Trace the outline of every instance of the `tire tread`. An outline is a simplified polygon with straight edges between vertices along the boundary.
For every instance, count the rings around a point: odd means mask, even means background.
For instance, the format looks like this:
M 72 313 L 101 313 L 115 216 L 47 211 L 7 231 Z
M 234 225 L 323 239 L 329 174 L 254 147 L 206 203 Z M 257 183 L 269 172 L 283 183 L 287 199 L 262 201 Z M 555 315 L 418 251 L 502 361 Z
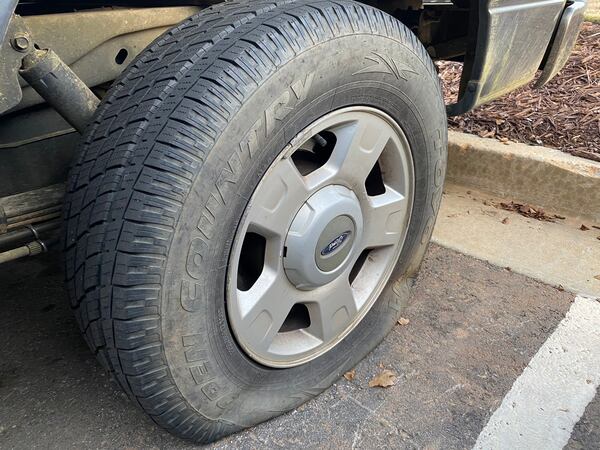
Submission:
M 170 373 L 161 343 L 160 307 L 161 285 L 169 247 L 179 215 L 193 182 L 213 144 L 245 99 L 280 66 L 304 50 L 341 33 L 364 32 L 387 34 L 412 49 L 433 77 L 438 78 L 435 69 L 424 48 L 407 28 L 380 11 L 348 0 L 325 1 L 311 0 L 233 0 L 205 9 L 160 37 L 135 59 L 107 94 L 88 129 L 69 177 L 64 211 L 65 221 L 64 242 L 66 279 L 70 302 L 86 342 L 128 395 L 160 425 L 181 437 L 206 442 L 240 429 L 239 425 L 206 419 L 187 402 L 179 392 Z M 323 388 L 315 387 L 306 396 L 315 396 Z

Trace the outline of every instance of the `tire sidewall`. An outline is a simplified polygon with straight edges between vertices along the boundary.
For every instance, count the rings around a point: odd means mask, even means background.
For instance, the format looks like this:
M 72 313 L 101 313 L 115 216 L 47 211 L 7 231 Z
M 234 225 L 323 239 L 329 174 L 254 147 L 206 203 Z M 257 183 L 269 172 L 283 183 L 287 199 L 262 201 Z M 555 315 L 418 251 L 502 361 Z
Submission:
M 446 159 L 446 119 L 438 81 L 427 61 L 412 48 L 390 37 L 358 34 L 335 38 L 304 51 L 264 80 L 238 110 L 207 156 L 186 199 L 168 255 L 161 305 L 161 328 L 164 352 L 175 383 L 187 401 L 207 418 L 224 420 L 245 426 L 252 425 L 297 405 L 329 386 L 339 375 L 356 364 L 381 340 L 394 324 L 409 295 L 411 281 L 419 267 L 432 231 L 441 198 Z M 382 110 L 396 120 L 403 130 L 411 147 L 416 180 L 414 204 L 407 237 L 396 268 L 381 296 L 361 323 L 341 342 L 326 354 L 304 365 L 289 369 L 269 369 L 250 360 L 236 343 L 228 324 L 226 306 L 226 278 L 230 252 L 247 203 L 265 172 L 296 135 L 313 122 L 334 110 L 354 105 L 369 106 Z

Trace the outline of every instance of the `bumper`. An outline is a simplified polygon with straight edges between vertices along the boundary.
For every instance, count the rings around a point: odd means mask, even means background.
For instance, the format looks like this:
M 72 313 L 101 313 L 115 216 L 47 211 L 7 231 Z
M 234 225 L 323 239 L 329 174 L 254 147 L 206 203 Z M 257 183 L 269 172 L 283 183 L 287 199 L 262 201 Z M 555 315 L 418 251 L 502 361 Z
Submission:
M 542 73 L 536 83 L 536 87 L 541 87 L 557 74 L 565 65 L 574 46 L 582 23 L 584 19 L 584 14 L 586 7 L 586 0 L 576 0 L 565 8 L 557 28 L 542 69 Z

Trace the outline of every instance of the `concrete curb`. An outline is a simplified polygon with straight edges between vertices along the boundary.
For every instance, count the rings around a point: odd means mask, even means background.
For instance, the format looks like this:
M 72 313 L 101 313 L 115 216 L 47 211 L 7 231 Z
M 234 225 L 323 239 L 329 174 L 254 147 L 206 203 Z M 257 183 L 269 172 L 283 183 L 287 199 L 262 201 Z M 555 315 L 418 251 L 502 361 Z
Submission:
M 517 143 L 505 144 L 494 139 L 487 139 L 462 133 L 449 132 L 449 155 L 447 178 L 449 182 L 482 190 L 498 196 L 542 207 L 554 212 L 600 222 L 600 163 L 573 156 L 554 149 Z

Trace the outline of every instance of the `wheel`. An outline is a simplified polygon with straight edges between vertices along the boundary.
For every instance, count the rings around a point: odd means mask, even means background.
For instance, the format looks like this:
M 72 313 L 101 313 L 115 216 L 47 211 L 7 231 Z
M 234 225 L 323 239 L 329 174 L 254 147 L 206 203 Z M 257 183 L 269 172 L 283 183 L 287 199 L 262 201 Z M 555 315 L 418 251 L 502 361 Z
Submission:
M 292 144 L 279 154 L 258 183 L 240 223 L 229 259 L 225 300 L 229 323 L 238 344 L 253 360 L 268 367 L 291 368 L 309 362 L 330 351 L 358 325 L 377 299 L 390 278 L 405 239 L 414 196 L 414 171 L 410 146 L 400 126 L 382 110 L 364 106 L 350 106 L 333 111 L 311 124 L 292 139 Z
M 200 442 L 209 442 L 287 411 L 321 392 L 374 348 L 394 325 L 408 297 L 431 234 L 440 201 L 446 162 L 446 117 L 436 70 L 420 43 L 402 24 L 380 11 L 354 1 L 257 1 L 231 1 L 207 9 L 160 37 L 132 63 L 104 99 L 88 129 L 69 178 L 65 208 L 65 259 L 69 298 L 87 342 L 128 395 L 157 423 L 178 436 Z

